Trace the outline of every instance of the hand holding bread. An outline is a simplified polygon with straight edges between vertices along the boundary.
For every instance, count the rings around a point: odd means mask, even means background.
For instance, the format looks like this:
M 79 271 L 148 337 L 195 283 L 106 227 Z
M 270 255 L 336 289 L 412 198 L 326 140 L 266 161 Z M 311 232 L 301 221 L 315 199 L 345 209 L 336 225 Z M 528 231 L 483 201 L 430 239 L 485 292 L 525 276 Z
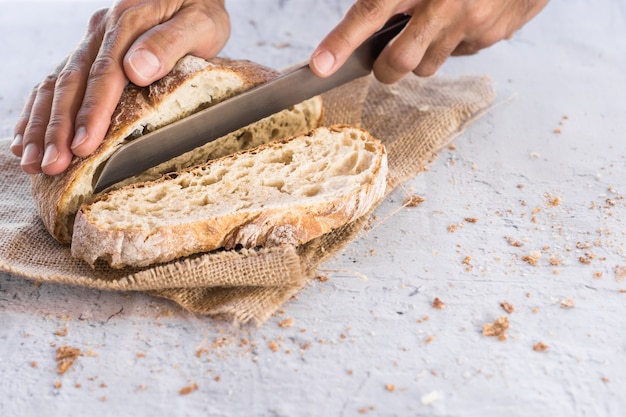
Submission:
M 12 152 L 21 158 L 22 170 L 32 174 L 43 172 L 49 175 L 56 175 L 67 169 L 73 156 L 86 156 L 94 152 L 105 136 L 112 116 L 124 88 L 129 81 L 137 86 L 146 86 L 166 75 L 183 56 L 190 54 L 207 59 L 216 56 L 226 42 L 230 32 L 229 19 L 222 0 L 119 0 L 110 8 L 97 11 L 90 20 L 86 34 L 71 54 L 43 81 L 32 90 L 15 128 L 15 138 L 11 148 Z

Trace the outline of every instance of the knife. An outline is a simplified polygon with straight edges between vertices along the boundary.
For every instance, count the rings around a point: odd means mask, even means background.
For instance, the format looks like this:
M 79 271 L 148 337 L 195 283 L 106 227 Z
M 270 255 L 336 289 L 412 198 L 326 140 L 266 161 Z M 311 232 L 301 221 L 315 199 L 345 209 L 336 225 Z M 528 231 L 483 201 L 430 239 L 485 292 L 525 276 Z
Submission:
M 137 138 L 120 147 L 104 164 L 96 175 L 94 194 L 98 193 L 113 185 L 166 161 L 287 108 L 353 80 L 370 74 L 375 60 L 386 46 L 404 27 L 410 19 L 410 15 L 397 15 L 392 18 L 378 31 L 357 48 L 343 66 L 332 75 L 326 78 L 321 78 L 315 75 L 307 63 L 276 78 L 217 104 Z

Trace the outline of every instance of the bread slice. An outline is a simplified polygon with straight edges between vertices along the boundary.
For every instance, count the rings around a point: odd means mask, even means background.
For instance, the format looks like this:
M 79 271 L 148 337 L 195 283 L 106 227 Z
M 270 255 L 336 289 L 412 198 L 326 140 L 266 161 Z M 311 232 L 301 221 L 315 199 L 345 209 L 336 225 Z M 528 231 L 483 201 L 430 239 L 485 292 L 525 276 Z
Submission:
M 315 129 L 308 134 L 278 141 L 209 162 L 204 165 L 180 172 L 169 174 L 155 181 L 127 186 L 98 197 L 93 203 L 83 205 L 77 215 L 71 249 L 72 255 L 93 264 L 101 258 L 114 267 L 132 266 L 139 267 L 169 261 L 183 256 L 222 248 L 268 246 L 284 244 L 301 244 L 343 225 L 367 213 L 384 194 L 386 185 L 387 161 L 384 146 L 366 131 L 355 127 L 338 125 Z
M 214 59 L 209 62 L 196 57 L 189 56 L 182 59 L 166 77 L 148 87 L 142 88 L 132 85 L 127 86 L 115 111 L 106 138 L 96 152 L 85 158 L 74 158 L 68 170 L 57 176 L 38 174 L 33 176 L 31 189 L 42 221 L 50 234 L 62 243 L 69 243 L 72 238 L 72 229 L 75 215 L 81 204 L 93 200 L 94 178 L 100 166 L 125 142 L 205 108 L 277 76 L 276 71 L 245 60 Z M 157 178 L 167 172 L 174 171 L 240 150 L 256 146 L 278 138 L 305 133 L 320 124 L 322 116 L 322 105 L 320 97 L 316 97 L 226 136 L 201 148 L 174 159 L 131 179 L 127 183 Z

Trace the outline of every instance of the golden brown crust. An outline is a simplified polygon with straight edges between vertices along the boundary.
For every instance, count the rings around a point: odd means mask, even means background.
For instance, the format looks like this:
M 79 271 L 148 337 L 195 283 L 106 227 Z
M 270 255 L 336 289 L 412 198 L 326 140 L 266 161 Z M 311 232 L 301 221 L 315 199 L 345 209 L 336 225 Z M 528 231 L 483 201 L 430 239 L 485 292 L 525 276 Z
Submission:
M 285 244 L 299 245 L 339 227 L 367 213 L 384 194 L 386 185 L 387 161 L 384 147 L 364 130 L 349 126 L 333 126 L 325 129 L 339 132 L 343 129 L 362 132 L 376 149 L 376 155 L 371 167 L 372 176 L 369 182 L 349 194 L 339 198 L 304 204 L 300 203 L 256 212 L 237 211 L 217 217 L 165 227 L 160 227 L 148 231 L 141 228 L 120 228 L 100 229 L 91 218 L 90 207 L 85 205 L 79 210 L 75 226 L 76 245 L 71 247 L 73 256 L 81 258 L 92 264 L 98 259 L 103 259 L 116 268 L 127 266 L 142 267 L 201 252 L 206 252 L 220 248 L 230 249 L 238 245 L 249 248 L 260 246 L 273 246 Z M 254 149 L 227 156 L 208 163 L 219 163 L 223 160 L 238 158 L 241 154 L 253 154 L 282 147 L 286 143 L 299 137 L 293 137 L 266 144 Z M 151 183 L 129 185 L 117 191 L 124 192 L 143 187 L 148 187 L 168 181 L 168 175 Z M 103 195 L 95 201 L 106 200 L 109 196 Z M 202 168 L 195 168 L 185 171 L 194 171 Z M 316 135 L 315 130 L 309 135 Z
M 32 175 L 31 190 L 44 225 L 51 235 L 62 243 L 70 244 L 75 213 L 81 203 L 92 200 L 92 180 L 98 166 L 108 158 L 126 137 L 133 133 L 133 126 L 153 111 L 156 106 L 197 72 L 202 71 L 207 68 L 230 71 L 242 79 L 245 89 L 267 81 L 277 76 L 278 72 L 249 61 L 218 58 L 208 61 L 187 57 L 180 61 L 179 65 L 168 75 L 148 87 L 142 88 L 132 85 L 127 86 L 112 117 L 111 124 L 105 139 L 93 154 L 85 158 L 75 157 L 66 171 L 56 176 L 42 174 Z

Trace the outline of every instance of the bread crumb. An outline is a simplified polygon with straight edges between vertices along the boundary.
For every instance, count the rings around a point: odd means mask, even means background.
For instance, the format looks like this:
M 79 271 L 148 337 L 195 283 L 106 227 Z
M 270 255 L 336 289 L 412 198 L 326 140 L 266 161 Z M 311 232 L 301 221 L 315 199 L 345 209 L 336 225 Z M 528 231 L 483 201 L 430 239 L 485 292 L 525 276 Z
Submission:
M 453 233 L 457 230 L 457 226 L 456 224 L 452 224 L 447 227 L 448 232 Z
M 552 133 L 559 134 L 561 133 L 561 129 L 559 128 L 555 128 L 553 131 L 554 132 Z
M 468 255 L 466 256 L 465 257 L 461 263 L 465 265 L 470 265 L 471 263 L 471 256 Z
M 62 346 L 56 349 L 55 359 L 57 360 L 57 374 L 63 374 L 74 364 L 75 360 L 79 357 L 81 353 L 79 348 L 74 348 L 70 346 Z
M 488 323 L 483 325 L 482 335 L 490 337 L 498 337 L 499 341 L 503 341 L 507 339 L 506 332 L 509 327 L 509 319 L 505 316 L 501 316 L 492 323 Z
M 64 337 L 68 335 L 68 328 L 67 326 L 62 329 L 59 329 L 54 332 L 55 335 L 62 337 Z
M 542 342 L 539 342 L 534 345 L 533 346 L 533 350 L 539 352 L 544 352 L 548 350 L 549 349 L 548 345 L 547 345 Z
M 562 308 L 573 308 L 575 305 L 575 303 L 573 299 L 569 298 L 566 298 L 562 300 L 560 304 Z
M 182 395 L 187 395 L 195 391 L 199 388 L 196 382 L 194 384 L 187 386 L 184 387 L 179 390 L 179 394 Z
M 436 309 L 443 309 L 447 306 L 446 305 L 442 300 L 437 297 L 435 297 L 432 303 L 432 307 Z
M 505 302 L 500 303 L 500 305 L 503 309 L 503 310 L 509 314 L 513 313 L 514 311 L 514 306 L 508 302 L 505 301 Z
M 431 335 L 429 336 L 424 340 L 424 344 L 429 344 L 434 340 L 434 336 Z
M 273 352 L 277 352 L 280 347 L 280 345 L 278 342 L 274 341 L 270 341 L 269 343 L 268 341 L 268 346 Z
M 62 387 L 62 383 L 59 381 L 55 381 L 54 384 L 54 388 L 56 389 L 60 389 Z
M 414 194 L 406 197 L 402 205 L 406 207 L 416 207 L 425 201 L 425 199 L 418 195 Z
M 550 265 L 555 266 L 560 266 L 562 261 L 561 260 L 560 258 L 555 255 L 551 255 L 549 261 Z
M 326 282 L 330 280 L 331 279 L 327 276 L 319 276 L 315 277 L 316 280 L 320 282 Z
M 552 196 L 548 195 L 548 205 L 553 207 L 558 206 L 561 204 L 561 200 L 559 196 Z
M 541 252 L 539 251 L 533 251 L 528 255 L 524 255 L 521 259 L 531 265 L 536 266 L 538 263 L 541 257 Z
M 475 218 L 468 217 L 464 218 L 465 221 L 469 223 L 476 223 L 478 222 L 478 218 Z
M 505 237 L 506 240 L 508 244 L 514 247 L 522 247 L 524 244 L 522 242 L 511 237 Z
M 293 317 L 292 317 L 282 320 L 278 323 L 279 327 L 284 328 L 292 327 L 294 322 L 294 321 Z
M 393 384 L 386 384 L 385 387 L 386 390 L 390 392 L 393 392 L 395 389 L 395 385 Z
M 605 383 L 611 382 L 610 381 L 610 379 L 606 377 L 601 377 L 601 381 Z

